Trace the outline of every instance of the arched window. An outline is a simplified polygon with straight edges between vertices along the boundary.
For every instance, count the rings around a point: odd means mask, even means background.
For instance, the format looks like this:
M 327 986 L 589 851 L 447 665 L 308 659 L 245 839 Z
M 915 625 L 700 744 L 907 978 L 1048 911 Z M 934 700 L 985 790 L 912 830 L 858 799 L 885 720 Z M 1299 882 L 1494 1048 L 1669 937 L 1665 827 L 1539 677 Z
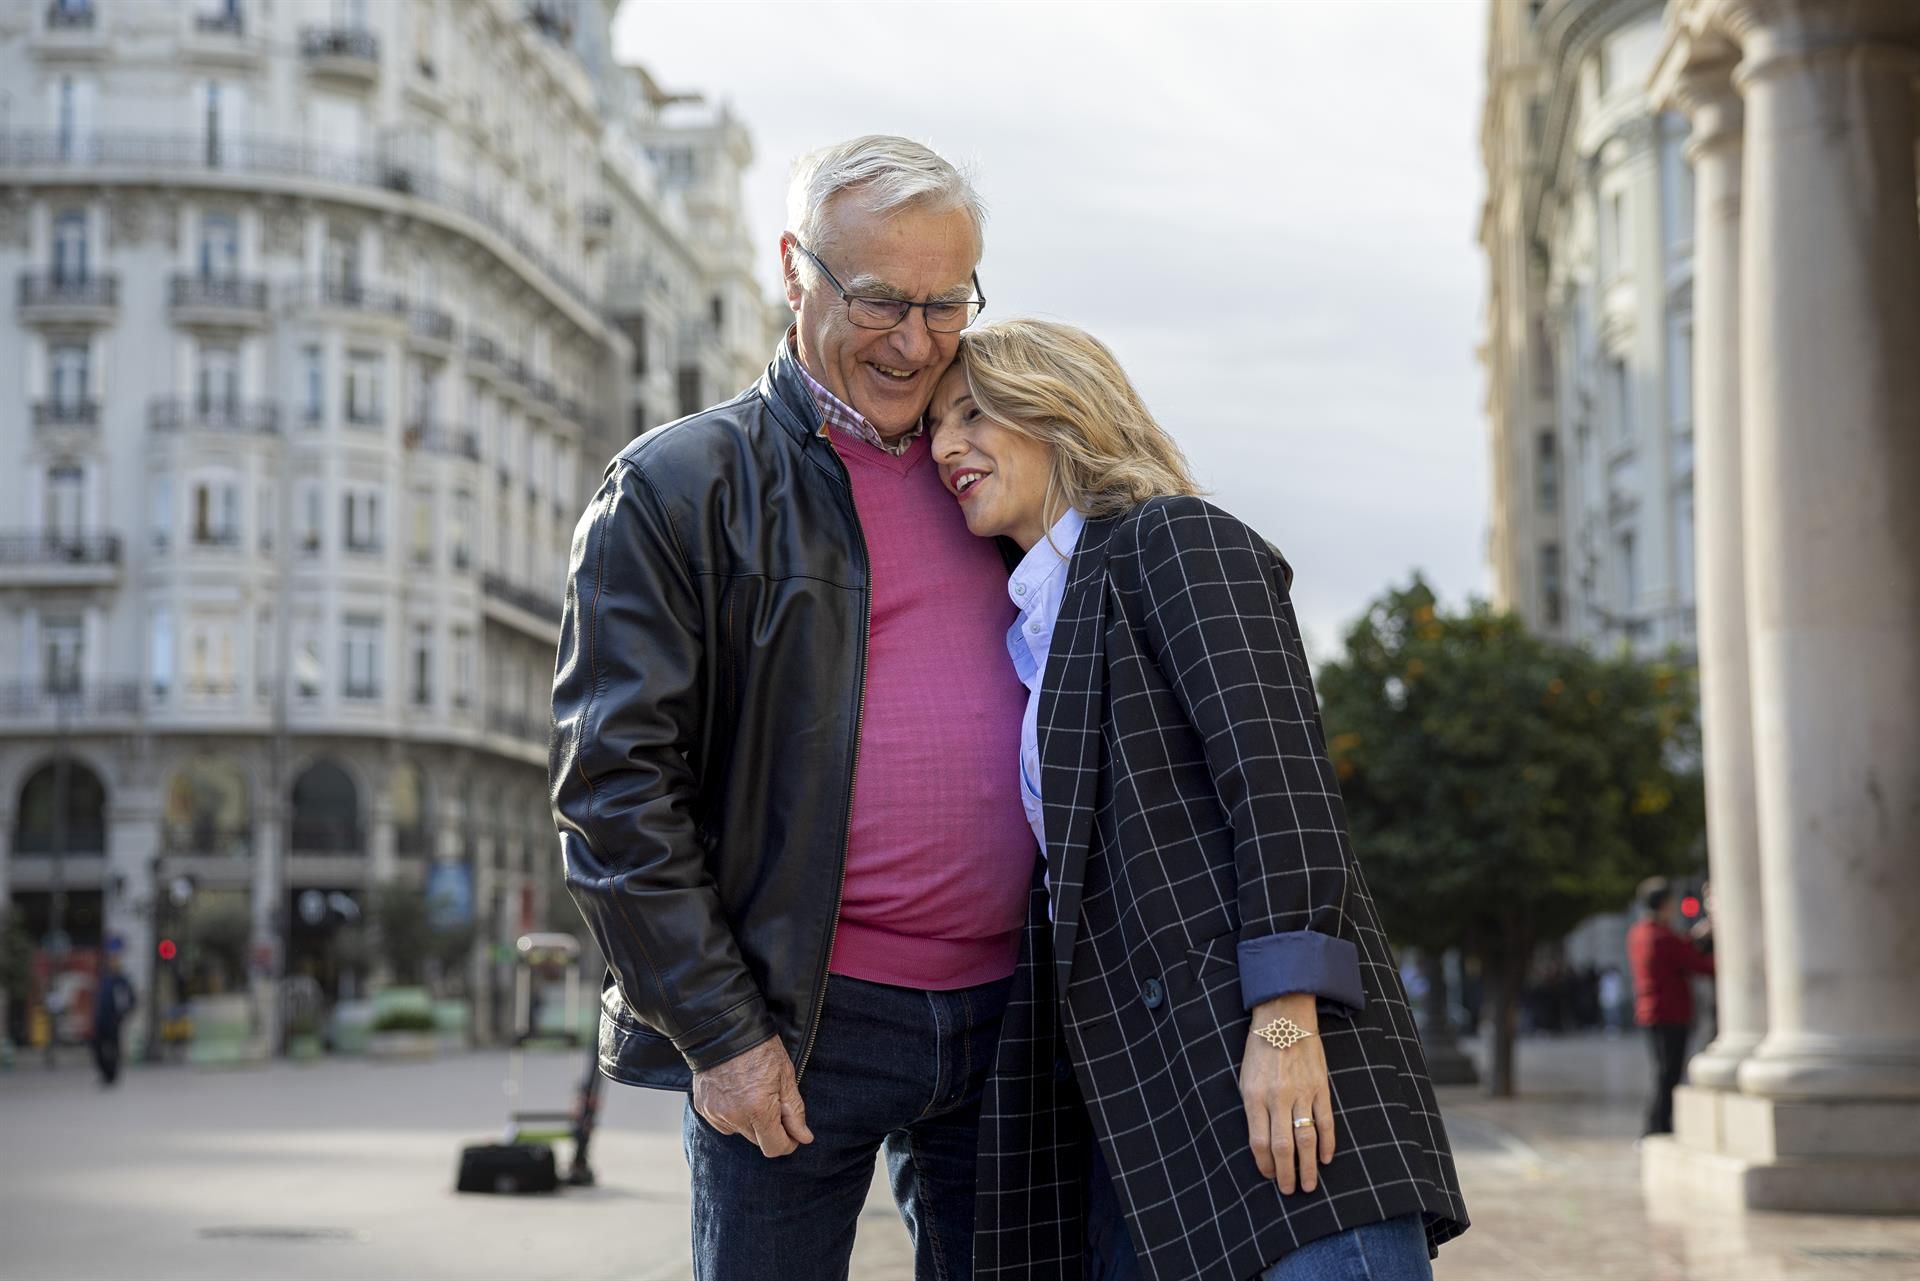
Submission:
M 217 759 L 196 761 L 177 770 L 168 784 L 162 832 L 168 852 L 209 856 L 247 857 L 251 851 L 253 834 L 250 791 L 245 774 L 232 762 Z
M 72 853 L 97 854 L 105 852 L 106 820 L 106 792 L 97 774 L 77 759 L 69 757 L 44 764 L 27 779 L 20 793 L 13 849 L 22 854 Z
M 358 793 L 354 782 L 342 767 L 331 761 L 322 760 L 308 767 L 295 781 L 292 793 L 292 848 L 297 851 L 364 852 Z

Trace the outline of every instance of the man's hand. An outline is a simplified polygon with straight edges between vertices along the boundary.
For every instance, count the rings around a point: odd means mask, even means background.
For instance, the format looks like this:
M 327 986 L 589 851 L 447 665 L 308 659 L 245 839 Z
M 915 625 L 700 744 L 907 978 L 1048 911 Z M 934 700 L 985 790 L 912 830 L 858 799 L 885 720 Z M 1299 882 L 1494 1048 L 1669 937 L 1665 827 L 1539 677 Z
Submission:
M 1241 1070 L 1241 1091 L 1247 1115 L 1250 1146 L 1261 1174 L 1276 1181 L 1281 1193 L 1312 1192 L 1318 1187 L 1318 1166 L 1331 1162 L 1335 1151 L 1335 1132 L 1328 1071 L 1318 1031 L 1315 997 L 1311 994 L 1292 994 L 1272 999 L 1253 1009 L 1251 1028 L 1260 1028 L 1280 1016 L 1315 1034 L 1281 1051 L 1250 1032 Z M 1312 1118 L 1312 1126 L 1295 1127 L 1294 1119 Z
M 722 1134 L 741 1134 L 756 1144 L 769 1159 L 790 1154 L 801 1144 L 812 1143 L 793 1064 L 777 1034 L 747 1052 L 693 1075 L 692 1101 L 697 1113 Z

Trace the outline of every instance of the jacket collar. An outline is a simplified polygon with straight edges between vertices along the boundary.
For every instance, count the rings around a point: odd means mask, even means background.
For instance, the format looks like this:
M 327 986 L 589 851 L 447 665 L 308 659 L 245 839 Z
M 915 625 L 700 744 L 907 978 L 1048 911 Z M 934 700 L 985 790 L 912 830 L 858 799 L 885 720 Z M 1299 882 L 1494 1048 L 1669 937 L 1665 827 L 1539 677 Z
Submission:
M 1081 892 L 1098 792 L 1105 693 L 1106 574 L 1109 542 L 1122 516 L 1087 522 L 1068 566 L 1068 579 L 1052 640 L 1037 718 L 1037 735 L 1041 762 L 1044 831 L 1054 903 L 1053 933 L 1056 980 L 1061 1000 L 1065 1000 L 1077 930 Z
M 792 352 L 792 328 L 780 337 L 775 353 L 757 385 L 758 392 L 771 409 L 776 420 L 803 448 L 819 438 L 821 425 L 819 410 L 806 378 Z

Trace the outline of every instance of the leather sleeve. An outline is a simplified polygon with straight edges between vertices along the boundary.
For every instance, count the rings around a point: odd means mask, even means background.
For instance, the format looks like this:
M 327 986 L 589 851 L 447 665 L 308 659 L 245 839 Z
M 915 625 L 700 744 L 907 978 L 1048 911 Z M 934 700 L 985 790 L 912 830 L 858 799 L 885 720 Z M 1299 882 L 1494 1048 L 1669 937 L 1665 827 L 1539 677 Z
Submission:
M 696 1072 L 733 1058 L 777 1033 L 728 925 L 696 830 L 695 744 L 704 679 L 705 641 L 693 575 L 668 511 L 640 469 L 624 460 L 614 463 L 574 533 L 554 685 L 550 785 L 567 885 L 609 963 L 627 1005 L 675 1046 Z
M 1217 793 L 1233 833 L 1241 923 L 1240 946 L 1244 1002 L 1249 1008 L 1275 995 L 1306 990 L 1356 1008 L 1365 1004 L 1357 950 L 1345 921 L 1350 865 L 1344 808 L 1322 737 L 1316 698 L 1288 590 L 1290 572 L 1273 550 L 1246 525 L 1195 497 L 1151 501 L 1139 514 L 1139 568 L 1147 645 L 1204 748 Z

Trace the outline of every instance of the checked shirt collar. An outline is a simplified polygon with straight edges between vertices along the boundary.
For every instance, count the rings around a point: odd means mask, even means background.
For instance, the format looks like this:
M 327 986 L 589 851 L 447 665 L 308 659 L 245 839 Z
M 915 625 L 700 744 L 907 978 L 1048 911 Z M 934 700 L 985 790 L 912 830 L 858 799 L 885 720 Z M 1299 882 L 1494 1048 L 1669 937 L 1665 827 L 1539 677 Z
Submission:
M 797 327 L 789 330 L 788 353 L 810 389 L 822 420 L 823 428 L 830 427 L 844 434 L 873 446 L 897 458 L 903 456 L 924 431 L 924 419 L 911 431 L 892 441 L 883 438 L 865 417 L 842 401 L 814 377 L 801 360 L 797 348 Z

